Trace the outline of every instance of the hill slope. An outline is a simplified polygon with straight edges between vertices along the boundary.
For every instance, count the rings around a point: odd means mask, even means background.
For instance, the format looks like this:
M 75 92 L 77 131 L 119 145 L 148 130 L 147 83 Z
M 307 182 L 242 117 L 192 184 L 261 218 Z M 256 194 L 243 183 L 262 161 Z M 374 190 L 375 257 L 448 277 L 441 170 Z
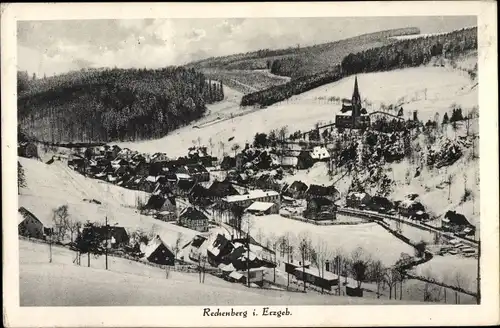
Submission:
M 285 49 L 271 50 L 267 49 L 241 54 L 204 59 L 187 65 L 189 67 L 193 67 L 201 71 L 208 76 L 221 80 L 226 84 L 244 93 L 248 93 L 262 90 L 274 85 L 280 85 L 287 81 L 278 76 L 294 78 L 315 74 L 329 70 L 339 64 L 346 55 L 395 42 L 391 37 L 402 35 L 417 34 L 421 31 L 417 28 L 402 28 L 366 34 L 342 40 L 306 47 L 292 47 Z
M 200 117 L 205 113 L 206 105 L 224 99 L 222 84 L 208 81 L 204 75 L 191 69 L 171 67 L 157 70 L 135 69 L 114 69 L 79 71 L 45 79 L 40 79 L 23 83 L 23 74 L 19 74 L 18 120 L 21 128 L 39 140 L 50 141 L 91 141 L 134 140 L 161 136 Z
M 56 161 L 50 165 L 34 160 L 19 157 L 19 161 L 24 169 L 27 186 L 21 189 L 21 193 L 18 198 L 19 206 L 23 206 L 44 222 L 51 223 L 52 219 L 52 210 L 62 205 L 68 205 L 70 219 L 84 223 L 88 220 L 104 224 L 106 215 L 110 224 L 117 224 L 124 227 L 130 232 L 137 230 L 148 232 L 153 231 L 161 236 L 166 243 L 173 244 L 179 232 L 183 235 L 183 241 L 188 241 L 196 235 L 196 231 L 154 219 L 149 216 L 140 215 L 136 209 L 138 199 L 144 202 L 148 197 L 147 193 L 123 188 L 94 179 L 87 178 L 72 170 L 64 163 Z M 83 199 L 94 199 L 99 201 L 103 204 L 91 203 Z
M 230 153 L 230 147 L 234 142 L 242 145 L 246 142 L 252 142 L 256 133 L 261 132 L 267 133 L 272 130 L 287 125 L 290 133 L 300 130 L 305 131 L 311 130 L 317 122 L 327 123 L 335 120 L 335 114 L 340 112 L 341 104 L 327 100 L 332 97 L 350 98 L 352 94 L 353 76 L 338 81 L 325 85 L 262 109 L 253 111 L 243 111 L 241 115 L 225 121 L 215 121 L 210 125 L 202 126 L 198 129 L 193 128 L 197 123 L 181 128 L 161 139 L 137 142 L 126 142 L 119 145 L 147 153 L 162 151 L 171 156 L 184 156 L 194 140 L 200 139 L 202 144 L 207 145 L 210 138 L 215 147 L 211 147 L 214 155 L 221 156 L 223 151 Z M 430 66 L 430 67 L 409 68 L 387 72 L 358 74 L 361 97 L 373 103 L 373 111 L 382 102 L 388 105 L 404 98 L 405 117 L 409 109 L 418 109 L 419 118 L 425 121 L 439 112 L 441 117 L 450 110 L 450 105 L 455 102 L 465 109 L 477 105 L 477 88 L 472 88 L 475 84 L 466 73 L 457 69 Z M 227 111 L 235 113 L 241 111 L 238 105 L 229 103 Z M 427 88 L 427 101 L 421 92 Z M 225 143 L 224 147 L 220 147 L 220 142 Z M 232 141 L 227 140 L 234 137 Z

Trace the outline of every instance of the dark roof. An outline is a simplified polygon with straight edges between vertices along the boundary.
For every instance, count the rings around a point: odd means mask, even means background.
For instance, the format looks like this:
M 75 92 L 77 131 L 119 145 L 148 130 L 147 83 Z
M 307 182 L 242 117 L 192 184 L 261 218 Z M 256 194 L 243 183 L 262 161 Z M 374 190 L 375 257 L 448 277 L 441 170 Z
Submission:
M 325 196 L 334 194 L 334 193 L 338 191 L 332 186 L 327 187 L 318 185 L 311 184 L 313 185 L 310 185 L 307 191 L 308 194 L 313 195 Z
M 306 191 L 308 187 L 306 184 L 300 181 L 296 180 L 287 188 L 299 191 Z
M 195 184 L 190 191 L 190 195 L 192 196 L 199 197 L 209 197 L 210 193 L 211 194 L 208 189 L 204 187 L 199 184 Z
M 182 190 L 187 191 L 191 190 L 195 184 L 195 182 L 191 180 L 179 180 L 177 184 L 178 188 Z
M 191 174 L 208 173 L 207 169 L 202 165 L 200 164 L 186 164 L 185 166 L 186 170 Z
M 145 208 L 148 209 L 153 209 L 157 210 L 161 209 L 167 200 L 173 205 L 175 206 L 176 202 L 174 197 L 164 197 L 160 195 L 152 195 L 149 199 L 147 204 Z
M 334 203 L 330 200 L 326 198 L 322 197 L 315 197 L 311 199 L 310 198 L 309 202 L 315 202 L 318 206 L 322 207 L 323 206 L 328 206 L 333 204 Z
M 204 237 L 200 235 L 198 235 L 194 237 L 191 243 L 191 246 L 197 248 L 198 248 L 205 242 L 207 238 Z
M 181 212 L 180 217 L 181 218 L 186 218 L 190 220 L 208 220 L 208 218 L 205 214 L 198 210 L 193 207 L 189 207 L 187 208 Z
M 215 196 L 222 197 L 224 197 L 232 195 L 236 195 L 240 194 L 238 192 L 229 181 L 222 181 L 215 180 L 208 190 Z
M 470 223 L 463 214 L 458 213 L 455 211 L 447 211 L 446 215 L 445 213 L 445 218 L 449 219 L 451 224 L 460 225 L 471 225 Z

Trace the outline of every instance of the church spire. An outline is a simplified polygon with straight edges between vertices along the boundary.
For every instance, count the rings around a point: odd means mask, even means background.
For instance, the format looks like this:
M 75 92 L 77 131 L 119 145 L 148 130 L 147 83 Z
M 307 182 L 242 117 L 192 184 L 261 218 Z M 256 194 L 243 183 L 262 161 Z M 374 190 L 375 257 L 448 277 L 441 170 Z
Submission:
M 354 89 L 352 97 L 352 104 L 353 106 L 357 105 L 361 105 L 361 98 L 359 92 L 357 77 L 358 76 L 355 76 Z

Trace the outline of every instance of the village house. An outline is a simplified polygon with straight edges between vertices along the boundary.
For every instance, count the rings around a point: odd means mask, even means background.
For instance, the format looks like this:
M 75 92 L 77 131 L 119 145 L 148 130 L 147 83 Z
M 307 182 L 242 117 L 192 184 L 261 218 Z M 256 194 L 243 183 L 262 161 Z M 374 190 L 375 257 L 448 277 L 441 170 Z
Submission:
M 228 196 L 222 199 L 223 202 L 229 205 L 233 204 L 238 205 L 245 208 L 249 206 L 254 202 L 258 201 L 263 202 L 269 202 L 276 203 L 280 207 L 280 196 L 278 192 L 274 191 L 252 190 L 247 194 L 241 195 L 236 195 Z
M 301 151 L 297 157 L 298 162 L 297 163 L 297 169 L 300 170 L 305 170 L 311 168 L 314 164 L 315 160 L 312 157 L 310 152 L 308 151 Z
M 36 144 L 30 141 L 25 141 L 27 142 L 20 142 L 18 145 L 18 156 L 22 157 L 31 158 L 38 158 L 38 150 Z
M 320 146 L 316 146 L 317 147 L 314 147 L 312 153 L 311 151 L 311 156 L 313 160 L 318 161 L 326 161 L 330 159 L 330 154 L 327 148 L 325 147 Z
M 339 199 L 340 198 L 340 194 L 338 190 L 332 185 L 327 187 L 328 186 L 321 185 L 323 186 L 312 184 L 311 184 L 307 190 L 305 194 L 306 194 L 306 198 L 322 197 L 330 199 L 331 201 L 335 201 Z
M 18 231 L 19 235 L 27 237 L 41 239 L 45 239 L 45 235 L 49 234 L 52 227 L 52 222 L 46 222 L 42 223 L 35 215 L 23 207 L 18 208 Z
M 191 189 L 188 196 L 189 201 L 191 204 L 205 207 L 211 205 L 212 203 L 212 195 L 210 191 L 206 188 L 199 184 L 195 184 Z
M 393 209 L 394 205 L 390 200 L 385 197 L 379 196 L 373 196 L 371 199 L 370 203 L 368 204 L 368 208 L 371 210 L 377 211 L 382 213 L 386 213 Z
M 346 200 L 346 206 L 352 208 L 364 208 L 370 204 L 371 198 L 367 193 L 356 192 L 352 192 L 347 195 Z
M 141 247 L 141 251 L 144 255 L 144 258 L 148 261 L 156 264 L 173 266 L 175 263 L 175 255 L 168 245 L 163 241 L 159 235 L 158 235 L 146 245 L 142 244 Z
M 308 187 L 305 183 L 295 180 L 292 184 L 287 187 L 284 193 L 288 196 L 297 199 L 301 199 L 305 197 L 305 194 L 308 188 Z
M 304 217 L 315 220 L 335 220 L 336 216 L 337 206 L 330 200 L 324 197 L 317 197 L 309 199 L 308 198 L 306 210 L 304 212 Z
M 224 257 L 231 253 L 234 248 L 233 244 L 222 234 L 217 234 L 216 238 L 209 241 L 207 245 L 207 255 L 208 261 L 212 266 L 217 267 L 221 262 Z
M 175 221 L 177 218 L 177 211 L 176 202 L 175 198 L 171 196 L 161 195 L 162 194 L 155 195 L 153 194 L 149 199 L 147 203 L 144 208 L 145 211 L 154 211 L 155 218 L 164 221 Z
M 296 168 L 298 164 L 298 157 L 294 156 L 283 156 L 281 160 L 281 167 L 286 168 Z
M 130 238 L 125 228 L 118 226 L 108 226 L 106 230 L 106 226 L 100 227 L 101 231 L 99 235 L 103 237 L 104 242 L 107 238 L 108 243 L 111 248 L 117 248 L 126 246 L 129 242 Z
M 297 267 L 294 271 L 294 275 L 296 276 L 297 280 L 306 281 L 306 282 L 315 286 L 320 287 L 329 291 L 333 288 L 331 287 L 339 284 L 339 277 L 335 274 L 327 271 L 321 272 L 317 269 Z
M 236 160 L 234 157 L 226 156 L 225 156 L 222 161 L 220 165 L 221 169 L 226 171 L 232 169 L 236 168 Z
M 423 216 L 421 215 L 426 212 L 425 207 L 423 204 L 415 200 L 412 200 L 407 198 L 402 201 L 398 203 L 398 210 L 400 214 L 406 217 L 413 217 L 415 218 L 419 216 Z
M 179 167 L 176 172 L 178 174 L 185 174 L 190 176 L 194 181 L 199 182 L 206 182 L 210 180 L 210 174 L 205 167 L 199 164 L 186 164 L 186 165 Z
M 471 224 L 463 214 L 458 213 L 455 211 L 447 211 L 441 221 L 442 226 L 442 230 L 456 233 L 463 236 L 474 236 L 476 230 L 475 226 Z
M 278 214 L 279 212 L 279 208 L 277 204 L 276 203 L 262 202 L 256 201 L 246 208 L 246 212 L 257 215 L 263 215 Z
M 208 189 L 210 195 L 209 197 L 213 200 L 219 200 L 225 197 L 235 195 L 239 195 L 239 192 L 234 188 L 233 184 L 228 181 L 227 180 L 223 181 L 214 180 L 214 181 Z
M 195 261 L 199 261 L 199 258 L 206 255 L 207 248 L 208 242 L 206 237 L 200 235 L 196 235 L 190 243 L 189 258 L 190 260 Z
M 207 216 L 199 210 L 193 207 L 187 207 L 180 212 L 178 221 L 180 225 L 188 228 L 194 230 L 202 232 L 208 232 L 208 222 L 209 220 Z

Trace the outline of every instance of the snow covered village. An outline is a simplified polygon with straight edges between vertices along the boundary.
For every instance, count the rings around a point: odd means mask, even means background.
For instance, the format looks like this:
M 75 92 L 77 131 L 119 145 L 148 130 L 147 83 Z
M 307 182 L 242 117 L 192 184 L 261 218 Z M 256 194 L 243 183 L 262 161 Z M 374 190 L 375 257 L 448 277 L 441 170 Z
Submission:
M 478 54 L 476 21 L 453 19 L 447 24 L 437 25 L 384 18 L 386 23 L 308 42 L 283 36 L 284 41 L 272 47 L 255 41 L 253 48 L 227 48 L 223 52 L 164 63 L 111 65 L 104 60 L 124 58 L 124 54 L 101 50 L 102 60 L 54 71 L 63 64 L 51 62 L 38 67 L 18 65 L 18 207 L 20 306 L 224 305 L 447 304 L 480 304 L 480 265 L 479 118 L 477 66 Z M 49 41 L 44 33 L 61 33 L 63 42 L 75 41 L 65 32 L 67 24 L 94 31 L 99 22 L 25 22 L 18 23 L 21 51 L 38 49 L 32 38 Z M 143 42 L 125 45 L 120 51 L 144 55 L 158 46 L 147 35 L 160 35 L 164 19 L 129 26 Z M 193 44 L 213 34 L 244 29 L 252 20 L 212 19 Z M 125 27 L 120 21 L 112 21 L 116 32 Z M 300 20 L 293 23 L 305 27 L 313 22 Z M 111 41 L 101 37 L 98 41 L 110 48 Z

